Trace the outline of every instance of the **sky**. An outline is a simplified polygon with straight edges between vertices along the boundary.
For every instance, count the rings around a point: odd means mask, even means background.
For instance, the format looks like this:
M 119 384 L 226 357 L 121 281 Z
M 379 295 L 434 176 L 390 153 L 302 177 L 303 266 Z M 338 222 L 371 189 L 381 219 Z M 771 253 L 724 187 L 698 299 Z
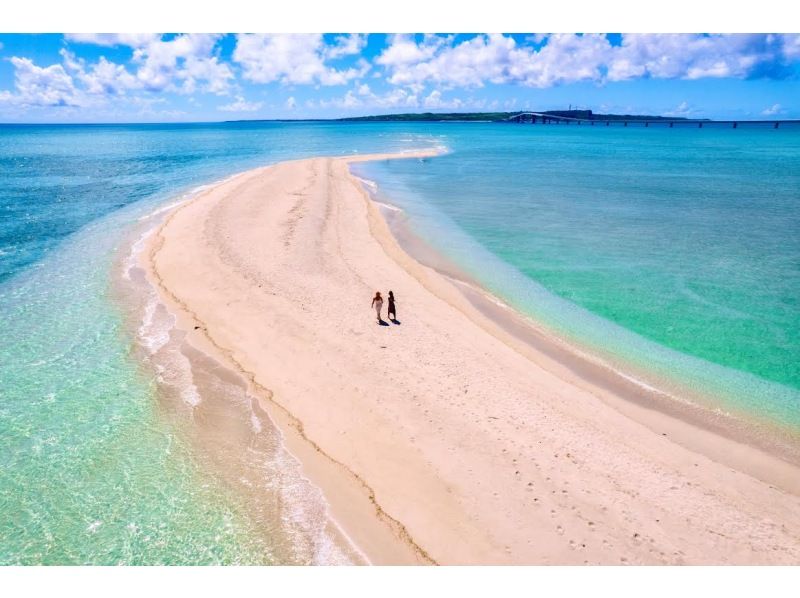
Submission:
M 704 118 L 800 118 L 800 34 L 173 34 L 0 34 L 0 122 L 152 122 L 324 118 L 410 112 L 516 111 L 585 108 L 598 112 L 647 114 Z

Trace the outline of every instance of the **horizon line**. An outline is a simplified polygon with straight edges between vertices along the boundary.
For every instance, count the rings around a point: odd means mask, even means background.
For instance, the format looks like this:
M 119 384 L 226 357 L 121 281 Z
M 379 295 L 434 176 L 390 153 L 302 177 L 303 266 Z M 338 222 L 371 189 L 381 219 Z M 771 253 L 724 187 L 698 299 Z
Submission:
M 457 112 L 404 112 L 362 115 L 361 116 L 305 118 L 265 118 L 209 120 L 151 121 L 123 121 L 113 122 L 103 121 L 57 122 L 0 122 L 0 126 L 86 126 L 139 125 L 176 125 L 241 123 L 254 122 L 352 122 L 361 120 L 407 116 L 421 116 L 488 115 L 503 115 L 542 114 L 562 112 L 573 112 L 577 110 L 553 110 L 539 111 L 525 110 L 527 111 Z M 800 118 L 792 119 L 734 119 L 698 118 L 632 114 L 596 113 L 597 121 L 608 120 L 601 117 L 609 116 L 621 121 L 624 116 L 644 122 L 649 118 L 659 121 L 693 123 L 701 122 L 710 124 L 717 123 L 800 123 Z M 449 122 L 445 119 L 440 120 L 431 117 L 425 122 Z M 473 119 L 455 122 L 481 122 Z M 485 122 L 505 122 L 503 121 L 481 121 Z

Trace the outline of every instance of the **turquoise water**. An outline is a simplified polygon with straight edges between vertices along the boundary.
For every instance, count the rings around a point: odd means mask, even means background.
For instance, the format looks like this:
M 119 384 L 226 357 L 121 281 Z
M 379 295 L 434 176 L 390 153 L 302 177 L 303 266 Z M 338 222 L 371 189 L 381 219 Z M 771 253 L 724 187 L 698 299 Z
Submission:
M 126 235 L 148 225 L 147 215 L 202 185 L 247 168 L 287 158 L 364 151 L 400 150 L 432 144 L 427 135 L 364 129 L 344 131 L 332 126 L 221 125 L 172 126 L 0 127 L 0 499 L 0 564 L 242 564 L 359 562 L 359 554 L 345 548 L 328 520 L 324 500 L 281 447 L 279 435 L 242 389 L 199 370 L 189 371 L 163 312 L 148 312 L 141 324 L 137 309 L 151 303 L 145 293 L 130 306 L 117 299 L 121 277 L 119 264 L 128 260 Z M 209 396 L 198 395 L 199 377 L 218 391 Z
M 614 364 L 636 366 L 644 379 L 660 386 L 679 381 L 684 389 L 711 393 L 723 399 L 713 405 L 800 427 L 800 128 L 783 130 L 710 128 L 696 129 L 475 125 L 446 136 L 450 154 L 423 162 L 395 161 L 358 165 L 357 173 L 378 183 L 382 197 L 407 212 L 411 227 L 497 295 L 565 337 L 606 356 Z
M 800 132 L 788 130 L 588 129 L 479 124 L 340 124 L 334 123 L 110 126 L 0 126 L 0 532 L 1 564 L 156 564 L 361 562 L 330 521 L 320 492 L 305 479 L 269 421 L 235 381 L 220 379 L 197 359 L 190 369 L 179 336 L 126 263 L 131 242 L 157 220 L 147 216 L 205 184 L 248 168 L 288 158 L 446 146 L 451 152 L 439 158 L 358 165 L 359 174 L 377 181 L 386 200 L 404 209 L 413 229 L 504 300 L 563 335 L 664 384 L 675 379 L 717 395 L 722 406 L 800 427 L 800 326 L 798 304 L 800 293 Z

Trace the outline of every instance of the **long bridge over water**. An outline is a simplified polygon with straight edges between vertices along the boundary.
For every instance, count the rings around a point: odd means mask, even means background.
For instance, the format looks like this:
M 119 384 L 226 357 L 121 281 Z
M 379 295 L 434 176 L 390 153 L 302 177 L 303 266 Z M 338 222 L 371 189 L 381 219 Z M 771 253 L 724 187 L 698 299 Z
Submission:
M 634 117 L 628 118 L 617 116 L 610 118 L 599 115 L 594 115 L 589 111 L 572 111 L 577 114 L 588 112 L 588 116 L 572 116 L 550 112 L 522 112 L 508 117 L 505 121 L 523 124 L 580 125 L 601 126 L 621 125 L 626 127 L 630 124 L 644 127 L 657 126 L 666 126 L 670 128 L 676 126 L 694 126 L 701 128 L 705 125 L 729 125 L 735 128 L 742 126 L 765 126 L 777 129 L 782 125 L 800 125 L 800 120 L 783 119 L 779 120 L 719 120 L 658 117 L 651 118 L 641 117 Z

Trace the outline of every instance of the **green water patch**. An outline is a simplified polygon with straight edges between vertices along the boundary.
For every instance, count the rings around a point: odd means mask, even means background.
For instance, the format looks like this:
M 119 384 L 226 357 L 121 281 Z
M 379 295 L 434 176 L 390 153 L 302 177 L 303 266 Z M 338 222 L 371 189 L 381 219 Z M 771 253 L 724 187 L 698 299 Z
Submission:
M 122 315 L 107 296 L 111 252 L 88 255 L 86 246 L 111 242 L 96 229 L 33 272 L 4 286 L 0 292 L 0 338 L 6 339 L 0 346 L 0 447 L 3 466 L 0 473 L 0 564 L 268 564 L 272 560 L 268 538 L 252 529 L 246 505 L 197 464 L 178 426 L 162 413 L 153 377 L 145 373 L 132 355 L 132 339 L 124 327 Z

